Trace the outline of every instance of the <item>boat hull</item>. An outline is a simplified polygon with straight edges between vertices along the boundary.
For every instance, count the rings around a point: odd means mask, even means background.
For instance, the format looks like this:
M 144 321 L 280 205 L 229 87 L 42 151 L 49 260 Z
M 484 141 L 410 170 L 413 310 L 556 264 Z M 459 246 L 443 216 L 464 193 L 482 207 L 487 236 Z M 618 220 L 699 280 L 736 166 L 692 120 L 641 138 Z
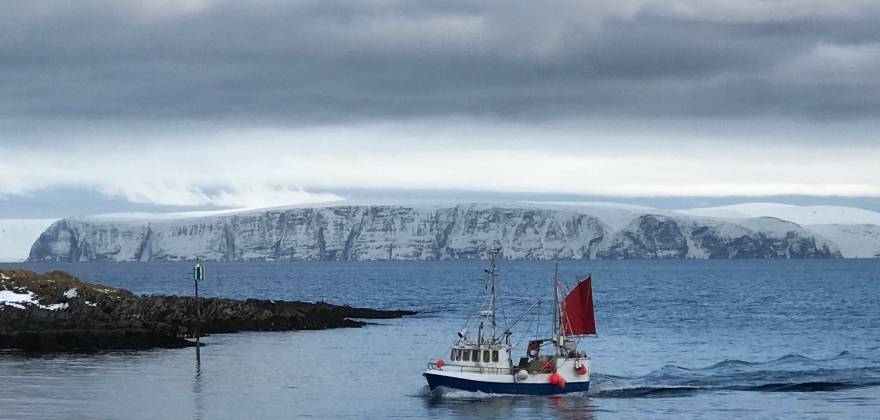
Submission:
M 583 392 L 588 391 L 590 381 L 576 382 L 567 382 L 564 388 L 548 383 L 519 383 L 484 381 L 444 375 L 428 372 L 423 374 L 427 380 L 429 387 L 432 391 L 439 387 L 443 387 L 449 389 L 454 389 L 472 392 L 479 392 L 497 394 L 530 395 L 553 395 L 577 392 Z

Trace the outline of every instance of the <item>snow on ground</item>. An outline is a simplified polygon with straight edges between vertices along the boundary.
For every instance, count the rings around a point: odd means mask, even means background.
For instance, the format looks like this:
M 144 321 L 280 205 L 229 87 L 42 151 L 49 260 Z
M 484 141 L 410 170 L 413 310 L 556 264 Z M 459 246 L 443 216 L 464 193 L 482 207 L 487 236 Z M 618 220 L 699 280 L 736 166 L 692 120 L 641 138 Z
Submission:
M 523 202 L 542 208 L 562 208 L 575 210 L 596 217 L 615 231 L 625 227 L 636 218 L 644 214 L 666 214 L 666 211 L 644 206 L 617 203 L 597 202 Z
M 33 294 L 29 292 L 26 294 L 19 294 L 12 291 L 6 290 L 0 290 L 0 305 L 4 305 L 16 307 L 21 309 L 25 309 L 22 303 L 34 304 Z
M 143 212 L 121 213 L 112 213 L 84 216 L 80 218 L 83 220 L 106 221 L 153 221 L 172 220 L 204 217 L 242 213 L 259 210 L 254 208 L 239 208 L 237 209 L 230 209 L 211 211 L 200 211 L 167 213 L 149 213 Z
M 241 215 L 271 211 L 280 211 L 299 208 L 308 208 L 390 206 L 398 206 L 431 209 L 446 208 L 462 205 L 493 206 L 515 208 L 526 206 L 544 209 L 558 209 L 562 208 L 578 210 L 597 217 L 613 229 L 621 228 L 640 215 L 646 213 L 665 214 L 665 211 L 643 206 L 619 203 L 597 202 L 580 202 L 492 201 L 440 199 L 355 199 L 264 208 L 244 208 L 209 211 L 202 211 L 171 213 L 115 213 L 84 216 L 78 219 L 86 221 L 97 221 L 138 222 L 142 223 L 230 215 Z
M 0 262 L 17 262 L 24 261 L 28 256 L 32 245 L 47 228 L 58 219 L 7 219 L 5 220 L 0 220 Z
M 157 221 L 172 220 L 255 213 L 260 213 L 270 211 L 277 211 L 300 208 L 318 208 L 360 206 L 403 206 L 426 207 L 449 207 L 461 204 L 473 204 L 475 200 L 450 200 L 416 199 L 409 200 L 403 199 L 358 199 L 356 200 L 343 200 L 261 208 L 241 208 L 205 211 L 200 211 L 169 213 L 146 213 L 142 212 L 124 213 L 113 213 L 83 216 L 79 219 L 90 221 Z
M 847 225 L 864 224 L 880 225 L 880 213 L 857 208 L 838 206 L 801 206 L 773 203 L 744 203 L 744 204 L 707 208 L 702 208 L 674 211 L 677 213 L 696 216 L 727 218 L 733 219 L 755 217 L 773 217 L 793 222 L 802 225 L 849 224 Z
M 35 295 L 29 291 L 24 294 L 18 293 L 8 290 L 0 290 L 0 306 L 9 306 L 24 310 L 25 305 L 33 305 L 38 306 L 44 309 L 55 310 L 67 309 L 68 305 L 67 303 L 63 303 L 48 305 L 40 305 Z
M 848 258 L 880 258 L 880 226 L 876 225 L 853 225 L 835 224 L 833 225 L 810 225 L 809 229 L 816 232 L 837 244 L 843 257 Z
M 582 208 L 598 208 L 619 209 L 642 213 L 656 211 L 657 209 L 651 207 L 645 206 L 621 203 L 601 202 L 550 202 L 528 201 L 523 202 L 528 203 L 542 205 L 560 206 Z

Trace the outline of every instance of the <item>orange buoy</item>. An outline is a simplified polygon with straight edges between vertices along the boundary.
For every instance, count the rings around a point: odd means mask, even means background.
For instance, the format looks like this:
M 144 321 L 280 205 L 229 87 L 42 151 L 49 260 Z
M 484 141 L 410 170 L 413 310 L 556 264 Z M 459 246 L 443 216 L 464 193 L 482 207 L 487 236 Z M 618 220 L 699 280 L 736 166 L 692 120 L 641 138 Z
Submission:
M 441 368 L 446 365 L 445 364 L 444 360 L 441 359 L 436 362 L 436 366 L 439 368 Z
M 576 368 L 576 372 L 580 375 L 585 375 L 587 372 L 587 368 L 583 365 L 581 365 Z
M 558 378 L 556 383 L 554 384 L 562 388 L 564 388 L 566 383 L 565 379 L 560 375 L 558 375 Z
M 550 384 L 557 385 L 560 379 L 560 377 L 557 373 L 553 373 L 549 376 L 549 380 Z

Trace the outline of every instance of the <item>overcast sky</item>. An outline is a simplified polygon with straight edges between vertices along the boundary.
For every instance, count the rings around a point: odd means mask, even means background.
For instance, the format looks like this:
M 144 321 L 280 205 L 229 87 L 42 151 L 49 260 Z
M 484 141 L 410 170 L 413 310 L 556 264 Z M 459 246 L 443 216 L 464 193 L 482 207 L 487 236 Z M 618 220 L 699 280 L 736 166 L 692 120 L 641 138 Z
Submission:
M 760 197 L 781 195 L 859 197 L 880 197 L 880 1 L 738 0 L 457 1 L 93 0 L 4 0 L 0 6 L 0 202 L 40 206 L 47 196 L 69 197 L 80 193 L 113 201 L 158 206 L 270 206 L 336 199 L 352 191 L 457 191 L 614 197 Z

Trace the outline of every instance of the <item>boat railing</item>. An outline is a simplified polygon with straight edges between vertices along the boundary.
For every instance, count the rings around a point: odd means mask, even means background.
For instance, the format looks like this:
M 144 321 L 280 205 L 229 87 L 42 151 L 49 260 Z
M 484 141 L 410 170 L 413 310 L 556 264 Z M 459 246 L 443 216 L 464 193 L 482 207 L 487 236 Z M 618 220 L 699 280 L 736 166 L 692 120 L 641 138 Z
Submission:
M 443 370 L 447 371 L 470 372 L 483 374 L 506 375 L 512 375 L 514 372 L 514 368 L 498 367 L 468 366 L 446 364 L 441 368 L 435 363 L 428 363 L 428 370 Z

